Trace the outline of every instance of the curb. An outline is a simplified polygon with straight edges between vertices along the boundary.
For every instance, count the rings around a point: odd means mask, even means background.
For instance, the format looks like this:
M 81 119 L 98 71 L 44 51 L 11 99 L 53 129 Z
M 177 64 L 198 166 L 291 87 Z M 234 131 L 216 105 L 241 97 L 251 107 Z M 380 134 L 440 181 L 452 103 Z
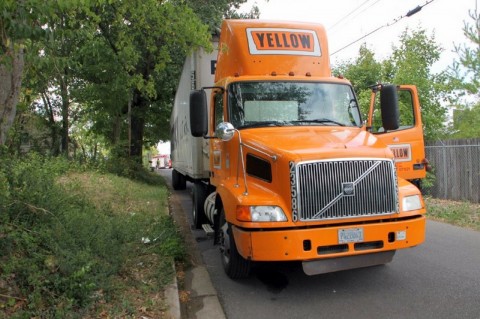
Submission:
M 176 269 L 173 282 L 165 291 L 167 301 L 169 310 L 169 318 L 176 319 L 212 319 L 210 318 L 222 319 L 226 318 L 224 311 L 220 303 L 217 292 L 213 286 L 210 276 L 204 264 L 196 242 L 190 228 L 190 224 L 182 207 L 177 197 L 173 192 L 170 184 L 166 183 L 170 193 L 169 200 L 169 212 L 177 225 L 180 229 L 184 237 L 188 251 L 191 267 L 185 270 L 185 278 L 181 280 L 182 289 L 190 293 L 188 302 L 180 302 L 178 283 L 176 276 Z
M 178 289 L 178 284 L 176 274 L 175 264 L 173 261 L 172 266 L 174 275 L 173 278 L 173 282 L 165 288 L 165 292 L 164 290 L 167 306 L 168 304 L 168 313 L 167 318 L 172 319 L 181 319 L 180 303 Z

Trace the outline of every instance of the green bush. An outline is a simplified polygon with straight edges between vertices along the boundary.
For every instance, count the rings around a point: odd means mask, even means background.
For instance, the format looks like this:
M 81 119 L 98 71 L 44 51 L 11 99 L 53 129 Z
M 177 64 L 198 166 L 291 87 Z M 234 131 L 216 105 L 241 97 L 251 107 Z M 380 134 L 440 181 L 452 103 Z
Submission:
M 137 181 L 151 185 L 164 185 L 164 181 L 163 178 L 156 174 L 153 174 L 149 171 L 143 166 L 137 162 L 131 159 L 127 158 L 111 158 L 103 162 L 101 168 L 106 172 L 114 174 L 118 176 L 125 177 Z
M 431 167 L 430 170 L 427 171 L 426 178 L 422 180 L 422 193 L 426 194 L 427 195 L 431 194 L 431 189 L 435 186 L 436 178 L 435 171 L 435 167 L 431 164 L 430 163 Z
M 116 286 L 111 282 L 111 278 L 123 271 L 127 261 L 132 259 L 144 249 L 148 249 L 169 259 L 183 259 L 184 250 L 181 239 L 170 217 L 166 216 L 161 217 L 144 214 L 126 214 L 119 216 L 108 203 L 99 207 L 93 204 L 81 187 L 74 183 L 67 186 L 61 183 L 61 179 L 74 165 L 63 158 L 45 158 L 35 154 L 22 159 L 5 157 L 0 157 L 0 294 L 24 298 L 26 305 L 15 312 L 14 317 L 69 317 L 88 306 L 95 298 L 95 294 L 100 291 L 104 294 L 110 294 Z M 154 245 L 144 247 L 140 240 L 141 236 L 158 239 Z M 5 302 L 0 299 L 0 309 L 17 308 L 12 306 L 17 299 L 10 299 Z M 2 291 L 2 287 L 10 287 L 8 291 Z

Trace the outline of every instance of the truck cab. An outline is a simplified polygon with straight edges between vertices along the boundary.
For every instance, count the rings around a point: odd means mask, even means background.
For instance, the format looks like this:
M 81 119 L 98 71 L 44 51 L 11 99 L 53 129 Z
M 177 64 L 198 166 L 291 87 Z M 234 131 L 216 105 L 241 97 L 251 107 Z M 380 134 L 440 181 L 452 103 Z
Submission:
M 425 165 L 418 96 L 414 86 L 378 85 L 374 87 L 369 120 L 362 119 L 354 90 L 348 80 L 331 76 L 326 35 L 323 26 L 318 24 L 243 20 L 225 20 L 220 34 L 214 84 L 191 92 L 188 111 L 191 136 L 209 141 L 203 152 L 209 156 L 209 178 L 193 179 L 193 214 L 195 226 L 208 225 L 214 232 L 226 274 L 233 279 L 247 276 L 254 261 L 300 261 L 306 274 L 311 275 L 391 262 L 396 250 L 422 244 L 425 236 L 425 206 L 419 189 L 412 183 L 424 177 Z M 409 127 L 401 127 L 399 112 L 407 100 L 399 100 L 398 94 L 405 90 L 411 93 L 410 106 L 414 119 Z

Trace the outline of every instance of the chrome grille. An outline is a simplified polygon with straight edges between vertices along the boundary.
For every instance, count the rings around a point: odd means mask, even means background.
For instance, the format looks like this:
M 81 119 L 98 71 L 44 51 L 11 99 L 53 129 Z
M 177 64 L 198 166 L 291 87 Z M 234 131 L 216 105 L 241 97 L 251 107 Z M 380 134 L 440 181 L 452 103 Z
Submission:
M 396 173 L 393 161 L 382 159 L 345 159 L 345 160 L 309 162 L 300 163 L 295 166 L 291 162 L 292 209 L 295 220 L 307 221 L 333 219 L 392 214 L 398 211 L 398 202 Z

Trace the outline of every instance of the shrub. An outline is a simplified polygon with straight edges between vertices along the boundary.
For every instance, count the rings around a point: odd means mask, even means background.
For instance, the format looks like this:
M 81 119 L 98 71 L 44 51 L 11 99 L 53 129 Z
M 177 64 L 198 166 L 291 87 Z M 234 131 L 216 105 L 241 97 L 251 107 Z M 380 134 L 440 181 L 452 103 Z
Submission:
M 153 211 L 148 207 L 141 211 L 129 196 L 132 191 L 132 182 L 93 172 L 78 173 L 78 167 L 62 158 L 45 158 L 35 154 L 22 159 L 9 158 L 5 156 L 0 159 L 0 294 L 11 298 L 0 298 L 0 307 L 6 314 L 21 317 L 70 317 L 81 316 L 81 309 L 86 309 L 95 299 L 97 294 L 108 295 L 116 288 L 111 278 L 124 272 L 129 260 L 135 259 L 147 249 L 149 253 L 159 254 L 164 260 L 183 259 L 184 250 L 182 242 L 170 217 L 157 213 L 166 207 L 166 192 L 161 204 Z M 153 245 L 145 246 L 140 240 L 143 235 L 157 239 Z M 156 193 L 150 194 L 142 189 L 138 192 L 156 198 L 161 188 L 155 187 Z M 140 193 L 131 195 L 141 197 Z M 112 183 L 112 188 L 106 187 Z

